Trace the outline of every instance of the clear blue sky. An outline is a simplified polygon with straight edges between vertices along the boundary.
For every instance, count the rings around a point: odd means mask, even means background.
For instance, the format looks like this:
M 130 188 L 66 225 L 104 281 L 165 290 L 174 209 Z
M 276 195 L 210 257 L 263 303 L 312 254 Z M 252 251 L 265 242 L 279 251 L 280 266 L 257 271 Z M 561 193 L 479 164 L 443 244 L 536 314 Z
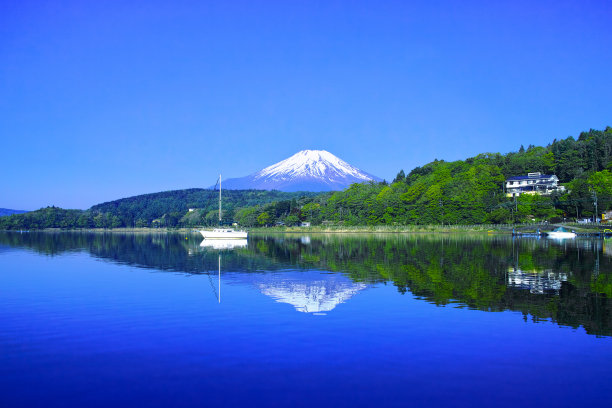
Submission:
M 486 151 L 513 152 L 522 144 L 543 145 L 590 128 L 601 129 L 612 122 L 612 2 L 608 1 L 346 1 L 243 1 L 37 2 L 24 0 L 0 2 L 0 130 L 3 172 L 0 181 L 0 207 L 31 210 L 50 205 L 76 209 L 131 195 L 174 189 L 211 186 L 220 171 L 226 177 L 242 177 L 304 149 L 325 149 L 368 172 L 391 180 L 400 169 L 408 171 L 433 159 L 458 160 Z

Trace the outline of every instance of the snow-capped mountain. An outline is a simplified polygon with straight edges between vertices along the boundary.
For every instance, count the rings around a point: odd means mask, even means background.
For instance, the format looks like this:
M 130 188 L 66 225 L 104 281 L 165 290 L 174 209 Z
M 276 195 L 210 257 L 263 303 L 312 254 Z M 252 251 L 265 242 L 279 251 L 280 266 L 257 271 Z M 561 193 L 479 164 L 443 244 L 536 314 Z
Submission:
M 369 174 L 351 165 L 325 150 L 303 150 L 284 160 L 265 168 L 260 171 L 245 177 L 228 179 L 223 182 L 223 188 L 232 189 L 253 189 L 291 191 L 324 191 L 341 190 L 353 183 L 358 183 L 370 181 L 382 181 L 377 177 Z

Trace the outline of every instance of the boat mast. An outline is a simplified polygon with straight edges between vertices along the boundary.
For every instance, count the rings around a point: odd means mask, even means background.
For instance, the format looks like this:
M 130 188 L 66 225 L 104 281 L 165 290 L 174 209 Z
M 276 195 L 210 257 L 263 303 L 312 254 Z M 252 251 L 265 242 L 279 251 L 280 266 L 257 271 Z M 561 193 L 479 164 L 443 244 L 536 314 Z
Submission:
M 221 184 L 221 173 L 219 176 L 219 226 L 221 226 L 222 220 L 222 215 L 221 198 L 221 189 L 222 191 Z

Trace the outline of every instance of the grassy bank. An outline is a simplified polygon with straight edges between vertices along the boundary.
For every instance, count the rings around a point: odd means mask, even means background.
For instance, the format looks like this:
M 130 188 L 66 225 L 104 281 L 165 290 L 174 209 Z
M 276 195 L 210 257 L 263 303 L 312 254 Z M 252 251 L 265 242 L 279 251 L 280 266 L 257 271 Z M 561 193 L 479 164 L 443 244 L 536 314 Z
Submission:
M 422 225 L 418 226 L 321 226 L 301 227 L 295 226 L 291 227 L 283 226 L 270 227 L 248 228 L 247 230 L 252 233 L 365 233 L 420 233 L 435 232 L 439 233 L 466 232 L 497 232 L 501 233 L 508 232 L 512 233 L 512 228 L 489 225 L 467 225 L 451 226 L 429 225 Z M 105 228 L 69 229 L 50 228 L 31 231 L 57 232 L 62 231 L 84 232 L 103 233 L 165 233 L 170 232 L 191 233 L 201 229 L 211 229 L 211 227 L 177 228 L 143 228 Z M 11 232 L 20 232 L 14 230 Z
M 290 227 L 284 226 L 253 228 L 248 230 L 257 233 L 267 233 L 271 232 L 288 233 L 401 233 L 487 233 L 512 234 L 513 232 L 520 232 L 524 233 L 540 231 L 550 231 L 557 227 L 562 226 L 568 229 L 581 233 L 595 233 L 602 232 L 606 229 L 612 229 L 612 225 L 587 225 L 574 223 L 556 224 L 539 224 L 528 223 L 524 224 L 489 224 L 467 225 L 413 225 L 391 226 L 382 225 L 378 226 L 332 226 Z
M 22 232 L 66 232 L 64 231 L 73 232 L 96 233 L 143 233 L 147 234 L 152 233 L 165 233 L 172 232 L 189 233 L 195 230 L 192 228 L 148 228 L 144 227 L 134 228 L 83 228 L 82 229 L 76 228 L 69 229 L 55 228 L 36 229 L 28 230 L 0 230 L 1 231 L 17 233 Z
M 324 225 L 306 227 L 292 226 L 283 226 L 250 228 L 246 229 L 252 233 L 374 233 L 481 233 L 510 234 L 514 232 L 527 233 L 539 231 L 550 231 L 559 226 L 581 233 L 599 233 L 605 230 L 612 230 L 612 224 L 579 224 L 575 223 L 553 224 L 489 224 L 467 225 L 405 225 L 389 226 L 385 225 L 373 226 L 360 226 Z M 176 228 L 111 228 L 67 229 L 51 228 L 31 231 L 38 231 L 57 232 L 62 231 L 108 233 L 166 233 L 170 232 L 185 233 L 193 233 L 200 229 L 208 229 L 212 227 Z M 20 232 L 14 230 L 11 232 Z
M 407 225 L 403 226 L 332 226 L 290 227 L 282 226 L 272 227 L 252 228 L 248 230 L 257 233 L 268 233 L 272 232 L 287 233 L 390 233 L 450 233 L 459 232 L 463 233 L 467 232 L 486 233 L 501 233 L 512 232 L 512 228 L 503 228 L 499 226 L 491 225 L 456 225 L 452 226 L 432 225 Z

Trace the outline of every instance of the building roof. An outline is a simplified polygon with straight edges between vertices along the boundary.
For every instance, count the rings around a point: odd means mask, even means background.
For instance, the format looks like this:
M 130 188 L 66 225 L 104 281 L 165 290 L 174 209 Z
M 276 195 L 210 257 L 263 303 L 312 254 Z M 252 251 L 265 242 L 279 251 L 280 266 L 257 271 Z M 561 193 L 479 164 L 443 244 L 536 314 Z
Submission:
M 506 180 L 526 180 L 549 179 L 555 176 L 556 175 L 545 175 L 541 174 L 543 175 L 533 176 L 518 176 L 510 177 Z

